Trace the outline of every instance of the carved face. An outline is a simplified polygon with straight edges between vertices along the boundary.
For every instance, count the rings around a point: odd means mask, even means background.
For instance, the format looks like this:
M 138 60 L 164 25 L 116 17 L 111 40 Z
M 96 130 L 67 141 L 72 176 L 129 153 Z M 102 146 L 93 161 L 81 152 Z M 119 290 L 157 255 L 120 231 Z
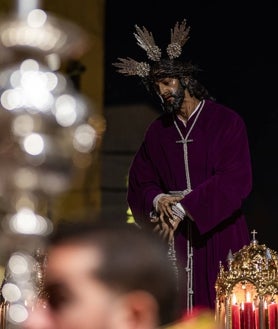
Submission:
M 179 111 L 184 100 L 184 90 L 180 83 L 179 79 L 175 78 L 171 78 L 166 77 L 162 79 L 161 79 L 156 82 L 155 83 L 155 89 L 157 93 L 162 100 L 165 111 L 169 113 L 176 112 L 176 113 Z

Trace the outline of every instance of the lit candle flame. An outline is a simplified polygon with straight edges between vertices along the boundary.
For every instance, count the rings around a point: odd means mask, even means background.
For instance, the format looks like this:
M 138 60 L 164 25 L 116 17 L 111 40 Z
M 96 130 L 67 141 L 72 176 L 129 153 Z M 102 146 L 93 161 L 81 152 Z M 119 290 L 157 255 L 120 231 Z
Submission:
M 235 294 L 233 294 L 232 297 L 232 303 L 233 305 L 237 304 L 237 299 Z
M 251 296 L 249 291 L 247 291 L 246 294 L 246 302 L 250 302 L 251 300 Z

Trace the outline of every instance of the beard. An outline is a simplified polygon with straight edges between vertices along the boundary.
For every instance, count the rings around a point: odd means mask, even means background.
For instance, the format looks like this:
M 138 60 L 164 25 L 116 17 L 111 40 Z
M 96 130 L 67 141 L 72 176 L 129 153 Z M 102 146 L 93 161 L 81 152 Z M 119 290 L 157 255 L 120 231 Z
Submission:
M 164 111 L 168 113 L 175 113 L 179 112 L 180 109 L 184 100 L 184 89 L 181 87 L 183 86 L 179 86 L 176 92 L 177 93 L 171 94 L 172 100 L 166 101 L 164 102 L 163 107 Z

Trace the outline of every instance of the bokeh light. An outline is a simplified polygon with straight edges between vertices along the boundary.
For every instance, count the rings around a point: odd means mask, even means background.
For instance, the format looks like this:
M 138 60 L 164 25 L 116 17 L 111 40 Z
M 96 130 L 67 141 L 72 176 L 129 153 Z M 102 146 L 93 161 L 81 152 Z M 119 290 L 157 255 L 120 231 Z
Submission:
M 29 311 L 36 301 L 41 287 L 43 257 L 36 252 L 44 247 L 44 238 L 53 231 L 53 222 L 46 212 L 45 206 L 50 199 L 69 189 L 76 169 L 86 168 L 92 164 L 92 154 L 105 129 L 105 121 L 101 115 L 96 115 L 94 105 L 75 88 L 69 77 L 59 71 L 64 61 L 78 58 L 84 54 L 90 45 L 89 38 L 82 28 L 66 20 L 57 17 L 39 8 L 36 0 L 18 0 L 18 12 L 3 17 L 0 21 L 0 50 L 2 55 L 0 59 L 0 119 L 1 129 L 0 150 L 1 154 L 0 169 L 0 199 L 5 205 L 6 212 L 1 219 L 0 239 L 4 240 L 7 251 L 7 261 L 1 293 L 5 301 L 5 320 L 15 325 L 20 325 L 27 319 Z

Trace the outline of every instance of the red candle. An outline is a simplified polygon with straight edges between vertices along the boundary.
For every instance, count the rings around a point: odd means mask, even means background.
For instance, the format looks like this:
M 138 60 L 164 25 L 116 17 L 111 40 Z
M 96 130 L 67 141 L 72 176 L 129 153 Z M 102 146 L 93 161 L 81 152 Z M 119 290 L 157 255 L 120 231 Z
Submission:
M 232 306 L 232 329 L 240 329 L 240 310 L 239 305 L 235 305 L 237 304 L 233 305 Z
M 268 319 L 269 329 L 277 329 L 277 308 L 276 303 L 272 303 L 268 305 Z
M 255 322 L 255 329 L 260 329 L 259 314 L 259 308 L 255 308 L 254 312 Z
M 241 303 L 240 310 L 240 317 L 241 329 L 244 329 L 244 305 L 245 304 Z
M 251 302 L 245 302 L 244 304 L 243 317 L 244 325 L 244 329 L 254 329 L 254 321 L 253 306 Z

